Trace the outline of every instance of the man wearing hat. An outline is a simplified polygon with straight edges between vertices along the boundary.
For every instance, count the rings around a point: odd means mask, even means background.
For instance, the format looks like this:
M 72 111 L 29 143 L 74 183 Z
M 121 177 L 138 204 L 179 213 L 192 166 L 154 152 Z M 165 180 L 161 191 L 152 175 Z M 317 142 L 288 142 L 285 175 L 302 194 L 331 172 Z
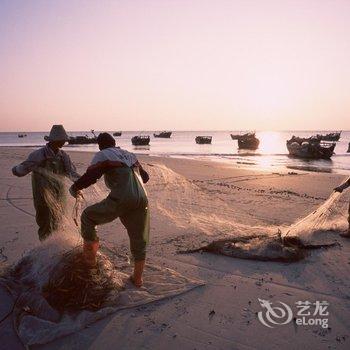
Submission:
M 83 252 L 86 263 L 91 266 L 96 265 L 96 256 L 99 246 L 99 240 L 96 230 L 97 225 L 105 224 L 119 218 L 126 229 L 130 240 L 130 248 L 134 263 L 134 272 L 131 279 L 135 286 L 139 287 L 143 284 L 142 277 L 145 263 L 146 251 L 146 246 L 148 242 L 149 232 L 149 215 L 147 194 L 143 186 L 149 179 L 148 175 L 138 161 L 135 155 L 119 148 L 115 147 L 115 139 L 109 133 L 101 133 L 97 139 L 100 151 L 94 157 L 90 166 L 84 175 L 73 184 L 70 189 L 70 193 L 76 198 L 77 192 L 95 183 L 103 174 L 106 185 L 110 190 L 109 195 L 102 201 L 86 208 L 83 212 L 81 218 L 81 233 L 84 240 Z
M 54 125 L 51 130 L 48 139 L 49 142 L 43 147 L 29 154 L 27 160 L 12 168 L 12 172 L 15 176 L 22 177 L 32 172 L 32 186 L 34 205 L 36 212 L 36 221 L 39 227 L 38 234 L 41 241 L 48 237 L 51 233 L 57 229 L 64 213 L 65 201 L 64 183 L 62 176 L 66 176 L 73 181 L 80 177 L 79 176 L 68 154 L 61 150 L 66 141 L 68 141 L 68 136 L 62 125 Z

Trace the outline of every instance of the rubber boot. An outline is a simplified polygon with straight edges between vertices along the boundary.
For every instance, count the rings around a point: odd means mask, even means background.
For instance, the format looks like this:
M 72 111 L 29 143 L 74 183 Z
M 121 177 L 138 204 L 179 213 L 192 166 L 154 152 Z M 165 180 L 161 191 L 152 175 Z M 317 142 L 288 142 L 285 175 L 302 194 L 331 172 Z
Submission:
M 99 241 L 92 241 L 84 240 L 83 250 L 83 254 L 85 262 L 89 267 L 95 267 L 96 265 L 96 255 L 99 248 Z
M 141 287 L 143 283 L 143 281 L 142 277 L 145 264 L 145 260 L 141 260 L 143 261 L 135 261 L 134 264 L 134 272 L 132 277 L 131 275 L 131 279 L 133 283 L 136 287 Z

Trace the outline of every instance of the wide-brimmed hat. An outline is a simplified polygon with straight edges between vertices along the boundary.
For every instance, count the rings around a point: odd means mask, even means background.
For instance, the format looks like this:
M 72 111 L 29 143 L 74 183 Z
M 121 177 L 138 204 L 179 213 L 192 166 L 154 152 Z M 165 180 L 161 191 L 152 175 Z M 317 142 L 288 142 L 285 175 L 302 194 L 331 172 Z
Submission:
M 50 133 L 47 139 L 49 141 L 68 141 L 69 137 L 66 132 L 63 126 L 64 125 L 53 125 L 51 129 Z

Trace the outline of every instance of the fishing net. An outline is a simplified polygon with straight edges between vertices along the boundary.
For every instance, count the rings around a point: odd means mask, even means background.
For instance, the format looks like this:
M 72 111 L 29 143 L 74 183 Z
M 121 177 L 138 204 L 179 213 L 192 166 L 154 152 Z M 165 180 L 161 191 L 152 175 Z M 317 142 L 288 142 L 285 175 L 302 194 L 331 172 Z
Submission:
M 93 269 L 85 265 L 82 256 L 82 240 L 78 228 L 81 210 L 86 206 L 100 200 L 106 196 L 106 191 L 101 185 L 92 187 L 76 200 L 69 196 L 67 189 L 70 184 L 62 177 L 50 174 L 50 181 L 54 180 L 56 184 L 42 189 L 42 193 L 53 217 L 58 220 L 56 230 L 39 245 L 14 264 L 0 273 L 0 299 L 3 287 L 12 294 L 14 301 L 13 313 L 15 329 L 24 345 L 44 344 L 57 338 L 77 331 L 98 320 L 119 310 L 133 307 L 180 294 L 204 284 L 202 281 L 187 278 L 170 269 L 162 268 L 150 263 L 146 265 L 143 288 L 135 288 L 128 277 L 133 273 L 128 256 L 119 254 L 116 248 L 108 245 L 101 240 L 100 250 L 97 256 L 97 266 Z M 60 187 L 59 197 L 61 198 L 63 188 L 65 201 L 57 204 L 57 183 Z
M 305 256 L 305 252 L 296 246 L 285 244 L 280 234 L 270 236 L 264 235 L 245 236 L 222 239 L 213 241 L 209 244 L 199 248 L 185 251 L 186 253 L 200 251 L 204 251 L 236 258 L 266 261 L 293 262 L 303 259 Z
M 338 244 L 340 233 L 348 229 L 348 224 L 346 215 L 347 201 L 341 200 L 342 194 L 334 192 L 323 204 L 310 214 L 288 227 L 281 230 L 276 228 L 277 233 L 272 234 L 267 231 L 263 234 L 247 235 L 236 234 L 231 237 L 223 237 L 217 236 L 209 241 L 210 243 L 199 244 L 198 248 L 181 251 L 183 253 L 199 251 L 205 251 L 237 258 L 265 261 L 270 261 L 293 262 L 303 259 L 307 254 L 306 249 L 325 247 Z
M 81 210 L 86 206 L 99 201 L 106 196 L 106 189 L 101 185 L 92 187 L 76 200 L 70 197 L 67 192 L 68 185 L 65 178 L 56 177 L 52 180 L 61 182 L 66 200 L 63 205 L 57 203 L 57 186 L 43 190 L 46 201 L 55 217 L 59 218 L 57 228 L 41 245 L 26 254 L 21 260 L 0 274 L 0 283 L 13 295 L 15 302 L 14 312 L 16 329 L 21 340 L 25 345 L 46 343 L 58 337 L 77 331 L 109 314 L 125 308 L 132 307 L 182 293 L 203 284 L 202 281 L 187 278 L 172 270 L 150 265 L 146 266 L 144 287 L 137 289 L 128 281 L 133 269 L 126 257 L 116 253 L 115 247 L 109 247 L 101 240 L 101 248 L 97 257 L 98 263 L 96 269 L 89 269 L 83 264 L 82 257 L 81 238 L 78 225 Z M 347 227 L 345 207 L 347 203 L 340 194 L 335 193 L 323 204 L 309 215 L 295 224 L 283 229 L 272 226 L 250 226 L 236 221 L 229 204 L 167 168 L 163 166 L 149 168 L 152 181 L 149 186 L 151 208 L 155 211 L 155 215 L 162 215 L 177 226 L 188 230 L 189 234 L 182 236 L 182 242 L 173 240 L 171 244 L 189 248 L 188 252 L 201 250 L 233 257 L 267 261 L 281 261 L 288 262 L 300 260 L 305 256 L 305 247 L 320 246 L 335 243 L 339 232 Z
M 348 226 L 346 214 L 347 208 L 347 201 L 340 199 L 344 196 L 338 192 L 333 192 L 325 202 L 314 211 L 285 230 L 282 236 L 285 244 L 295 244 L 307 248 L 318 247 L 337 244 L 338 239 L 338 234 L 346 230 Z
M 203 281 L 187 278 L 173 270 L 151 264 L 146 265 L 144 276 L 144 286 L 136 289 L 128 277 L 132 274 L 132 267 L 125 257 L 116 253 L 115 248 L 102 245 L 101 250 L 97 257 L 97 268 L 89 269 L 82 264 L 81 257 L 81 247 L 75 247 L 69 239 L 52 238 L 50 243 L 46 243 L 30 252 L 15 265 L 4 272 L 0 277 L 0 297 L 4 286 L 11 294 L 15 302 L 13 313 L 15 330 L 24 345 L 44 344 L 57 338 L 77 331 L 119 310 L 130 308 L 177 295 L 188 291 L 204 284 Z
M 81 310 L 97 310 L 103 307 L 107 301 L 118 301 L 119 291 L 123 289 L 123 282 L 120 275 L 106 255 L 98 253 L 97 264 L 95 268 L 89 268 L 85 263 L 81 249 L 75 249 L 64 254 L 51 275 L 47 283 L 42 287 L 42 292 L 50 306 L 62 313 L 65 311 L 69 312 Z
M 306 256 L 305 249 L 333 245 L 338 242 L 338 234 L 347 229 L 347 215 L 348 195 L 335 192 L 313 212 L 302 219 L 291 225 L 282 227 L 266 225 L 248 225 L 239 220 L 228 203 L 220 197 L 220 193 L 209 192 L 163 165 L 158 165 L 150 168 L 152 181 L 150 185 L 154 208 L 159 214 L 167 217 L 172 223 L 188 232 L 177 238 L 172 238 L 171 242 L 178 247 L 178 252 L 206 251 L 233 257 L 266 261 L 298 261 Z

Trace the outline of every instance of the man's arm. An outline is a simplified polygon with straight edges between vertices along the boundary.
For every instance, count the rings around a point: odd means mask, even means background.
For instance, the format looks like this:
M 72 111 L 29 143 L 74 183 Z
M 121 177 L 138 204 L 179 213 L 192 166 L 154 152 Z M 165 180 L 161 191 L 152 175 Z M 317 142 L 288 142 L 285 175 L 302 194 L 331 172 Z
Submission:
M 87 188 L 93 184 L 95 184 L 99 178 L 101 178 L 104 173 L 103 168 L 89 167 L 85 173 L 79 178 L 75 181 L 71 187 L 73 190 L 78 191 Z
M 36 168 L 45 158 L 42 149 L 39 149 L 29 154 L 28 159 L 18 165 L 13 167 L 12 170 L 13 175 L 14 175 L 18 177 L 22 177 L 28 174 Z
M 111 161 L 107 160 L 96 164 L 89 167 L 85 173 L 77 180 L 73 184 L 70 188 L 70 192 L 75 198 L 77 193 L 77 192 L 90 186 L 96 183 L 99 178 L 101 178 L 104 173 L 113 168 L 120 167 L 124 166 L 124 164 L 120 162 Z

